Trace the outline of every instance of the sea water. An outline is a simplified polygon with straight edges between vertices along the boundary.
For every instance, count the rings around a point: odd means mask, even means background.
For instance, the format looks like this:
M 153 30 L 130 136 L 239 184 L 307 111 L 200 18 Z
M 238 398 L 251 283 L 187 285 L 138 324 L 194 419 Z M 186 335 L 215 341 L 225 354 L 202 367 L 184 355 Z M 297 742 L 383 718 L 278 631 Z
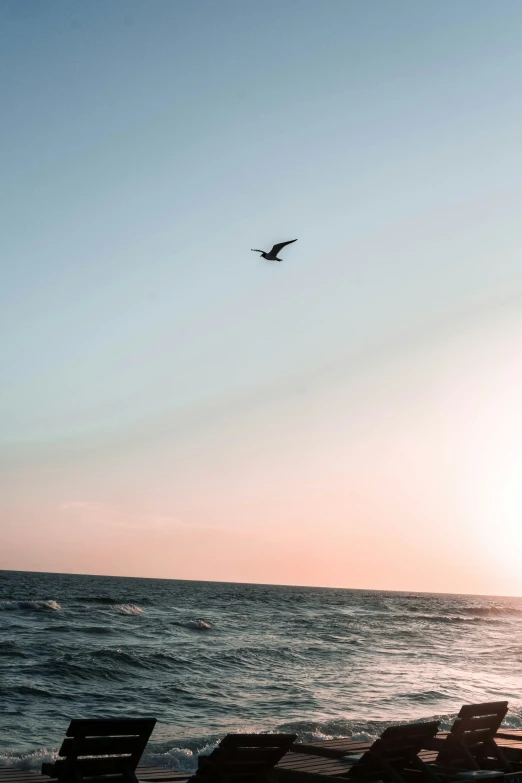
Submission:
M 388 725 L 415 719 L 439 719 L 447 727 L 462 703 L 509 699 L 508 727 L 522 727 L 522 599 L 125 578 L 0 571 L 0 765 L 34 768 L 53 758 L 71 718 L 90 717 L 153 716 L 159 720 L 143 759 L 148 763 L 188 771 L 194 770 L 198 753 L 207 752 L 228 731 L 292 731 L 302 740 L 350 736 L 372 740 Z

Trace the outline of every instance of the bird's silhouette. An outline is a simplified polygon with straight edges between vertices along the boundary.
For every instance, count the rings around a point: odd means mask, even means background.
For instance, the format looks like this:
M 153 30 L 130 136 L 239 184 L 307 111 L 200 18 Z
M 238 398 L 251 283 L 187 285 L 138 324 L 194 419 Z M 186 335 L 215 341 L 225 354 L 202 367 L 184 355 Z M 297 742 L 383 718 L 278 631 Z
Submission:
M 292 240 L 275 244 L 269 252 L 257 249 L 250 249 L 254 252 L 259 252 L 264 259 L 271 261 L 277 261 L 279 262 L 283 260 L 277 257 L 278 253 L 287 245 L 297 241 L 297 239 Z

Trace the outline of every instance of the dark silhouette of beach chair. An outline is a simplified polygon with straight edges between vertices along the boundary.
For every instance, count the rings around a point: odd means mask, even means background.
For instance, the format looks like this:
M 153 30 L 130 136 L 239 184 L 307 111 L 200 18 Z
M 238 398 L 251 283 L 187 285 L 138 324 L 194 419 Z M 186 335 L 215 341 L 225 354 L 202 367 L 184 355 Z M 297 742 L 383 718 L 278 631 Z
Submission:
M 440 780 L 436 772 L 420 760 L 418 754 L 437 733 L 439 726 L 439 721 L 411 724 L 389 727 L 363 754 L 355 754 L 351 758 L 349 753 L 343 756 L 341 760 L 349 765 L 347 770 L 340 777 L 332 778 L 328 776 L 326 780 L 341 780 L 380 781 L 384 783 L 406 783 L 414 779 L 436 781 Z M 318 783 L 325 780 L 325 776 L 286 768 L 276 770 L 276 775 L 280 783 Z
M 135 772 L 157 719 L 124 719 L 72 720 L 58 754 L 60 759 L 53 763 L 43 763 L 41 773 L 64 783 L 80 783 L 88 781 L 97 783 L 138 783 Z
M 297 736 L 293 734 L 229 734 L 222 740 L 217 748 L 208 756 L 199 756 L 198 761 L 198 769 L 196 773 L 190 780 L 194 783 L 203 783 L 203 779 L 234 783 L 255 783 L 268 780 L 275 766 L 290 749 Z
M 437 733 L 439 726 L 439 721 L 426 723 L 418 723 L 389 727 L 351 767 L 347 777 L 363 780 L 373 780 L 394 781 L 394 783 L 404 783 L 405 770 L 426 772 L 425 765 L 420 761 L 418 754 Z M 349 756 L 344 757 L 349 760 Z
M 495 741 L 495 737 L 508 710 L 508 701 L 463 705 L 450 731 L 446 737 L 436 737 L 428 744 L 427 748 L 439 751 L 435 764 L 440 767 L 464 768 L 469 770 L 490 769 L 497 769 L 505 771 L 511 771 L 513 767 L 502 750 Z

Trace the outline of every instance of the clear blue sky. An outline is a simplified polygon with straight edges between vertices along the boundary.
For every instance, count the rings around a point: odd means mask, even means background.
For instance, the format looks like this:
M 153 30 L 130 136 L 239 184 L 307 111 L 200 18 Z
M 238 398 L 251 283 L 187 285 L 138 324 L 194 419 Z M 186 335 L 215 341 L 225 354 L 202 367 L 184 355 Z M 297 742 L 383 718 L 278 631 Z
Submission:
M 396 410 L 383 390 L 400 386 L 404 410 L 425 402 L 433 385 L 417 391 L 413 377 L 440 359 L 447 378 L 492 335 L 518 333 L 522 272 L 520 261 L 522 6 L 518 0 L 403 1 L 215 0 L 0 0 L 0 131 L 1 265 L 0 452 L 9 497 L 3 516 L 11 548 L 0 567 L 46 567 L 47 556 L 25 558 L 22 543 L 39 525 L 53 542 L 63 536 L 53 528 L 56 510 L 115 508 L 118 519 L 138 504 L 145 519 L 172 518 L 189 528 L 218 526 L 229 518 L 249 532 L 254 509 L 274 488 L 270 466 L 287 456 L 281 472 L 308 487 L 300 443 L 308 435 L 322 471 L 332 476 L 345 459 L 358 464 L 350 436 L 339 443 L 339 422 L 393 421 Z M 249 250 L 296 237 L 300 240 L 284 251 L 285 263 L 268 265 Z M 193 499 L 216 479 L 215 461 L 230 463 L 220 494 L 204 509 Z M 277 530 L 299 524 L 299 511 L 283 487 Z M 440 358 L 440 341 L 458 339 L 469 336 L 452 360 Z M 402 452 L 374 443 L 383 466 Z M 495 350 L 490 363 L 476 377 L 500 376 Z M 457 388 L 450 381 L 445 411 L 452 408 Z M 513 410 L 495 434 L 513 429 Z M 501 367 L 514 367 L 516 347 Z M 359 394 L 356 406 L 341 389 Z M 123 488 L 142 486 L 140 498 Z M 464 516 L 453 510 L 448 527 Z M 349 502 L 338 501 L 347 520 Z

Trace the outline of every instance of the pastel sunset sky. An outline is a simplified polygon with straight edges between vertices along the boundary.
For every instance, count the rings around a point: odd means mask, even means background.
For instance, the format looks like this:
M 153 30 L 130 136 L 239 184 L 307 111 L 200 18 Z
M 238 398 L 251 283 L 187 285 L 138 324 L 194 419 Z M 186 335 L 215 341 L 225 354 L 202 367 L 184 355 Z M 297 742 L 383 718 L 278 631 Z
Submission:
M 522 101 L 522 2 L 481 0 L 261 0 L 0 0 L 0 190 L 2 225 L 0 236 L 0 568 L 12 569 L 424 591 L 522 595 Z M 297 237 L 281 264 L 265 262 L 249 249 Z

